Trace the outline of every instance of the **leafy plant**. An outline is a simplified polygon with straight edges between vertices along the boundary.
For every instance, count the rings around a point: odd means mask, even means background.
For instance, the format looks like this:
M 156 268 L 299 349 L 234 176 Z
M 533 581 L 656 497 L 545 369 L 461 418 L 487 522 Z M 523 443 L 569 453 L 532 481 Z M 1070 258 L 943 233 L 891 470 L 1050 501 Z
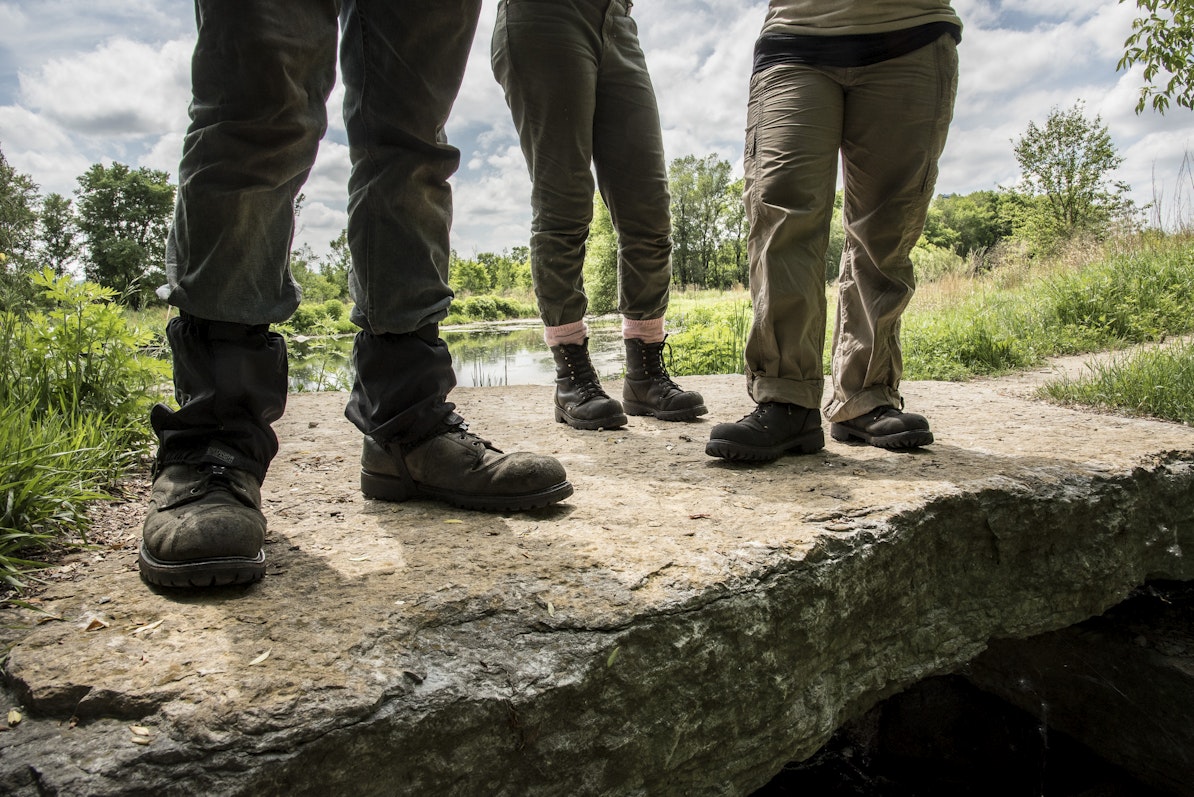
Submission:
M 128 324 L 111 290 L 89 283 L 76 284 L 47 268 L 31 277 L 40 294 L 40 309 L 22 314 L 13 310 L 0 313 L 0 580 L 19 587 L 19 573 L 35 564 L 21 553 L 31 547 L 76 535 L 81 540 L 87 525 L 86 504 L 106 496 L 130 465 L 141 456 L 152 437 L 147 420 L 149 407 L 169 380 L 169 365 L 149 354 L 155 336 Z

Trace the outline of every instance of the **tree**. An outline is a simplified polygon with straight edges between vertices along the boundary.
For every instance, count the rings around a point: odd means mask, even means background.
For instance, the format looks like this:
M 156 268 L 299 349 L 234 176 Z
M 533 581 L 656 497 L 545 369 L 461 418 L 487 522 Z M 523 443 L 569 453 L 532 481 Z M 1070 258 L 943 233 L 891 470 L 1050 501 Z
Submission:
M 594 194 L 594 211 L 586 244 L 583 272 L 583 279 L 588 300 L 588 312 L 596 316 L 617 311 L 619 298 L 617 291 L 619 260 L 617 235 L 614 230 L 610 214 L 599 193 Z
M 59 276 L 63 276 L 81 252 L 78 238 L 79 232 L 71 200 L 57 193 L 51 193 L 43 200 L 39 223 L 39 243 L 41 260 Z
M 1110 183 L 1109 174 L 1123 162 L 1099 116 L 1089 121 L 1083 114 L 1083 104 L 1080 100 L 1069 110 L 1052 109 L 1043 128 L 1030 121 L 1025 133 L 1015 144 L 1014 152 L 1021 169 L 1021 188 L 1027 196 L 1044 198 L 1039 210 L 1030 220 L 1040 238 L 1065 239 L 1081 232 L 1103 232 L 1112 218 L 1125 212 L 1130 205 L 1125 196 L 1129 189 L 1124 183 Z
M 730 204 L 727 200 L 727 190 L 730 183 L 731 165 L 711 154 L 700 160 L 691 155 L 672 161 L 669 170 L 669 183 L 673 229 L 673 279 L 679 285 L 726 286 L 734 281 L 720 274 L 718 258 L 722 236 L 726 230 L 726 217 Z
M 110 168 L 96 163 L 78 179 L 79 187 L 76 191 L 79 226 L 87 245 L 84 268 L 86 279 L 118 291 L 129 305 L 137 309 L 151 298 L 156 287 L 165 281 L 164 269 L 165 241 L 174 203 L 174 190 L 167 173 L 143 167 L 135 170 L 121 163 L 113 163 Z
M 986 250 L 1012 234 L 1012 227 L 1005 214 L 1001 211 L 1001 196 L 997 191 L 986 190 L 964 195 L 957 194 L 941 195 L 934 199 L 929 209 L 923 234 L 928 243 L 950 250 L 964 258 L 973 252 Z
M 37 218 L 38 187 L 29 176 L 21 173 L 11 166 L 0 150 L 0 253 L 5 254 L 4 263 L 0 265 L 0 270 L 7 274 L 22 274 L 30 272 L 35 264 L 32 260 Z
M 351 270 L 351 257 L 347 237 L 346 227 L 335 240 L 330 243 L 330 251 L 322 261 L 320 269 L 322 273 L 331 284 L 337 288 L 337 298 L 345 301 L 349 301 L 349 274 Z
M 1182 107 L 1194 110 L 1194 0 L 1135 0 L 1141 14 L 1132 22 L 1132 32 L 1124 42 L 1124 54 L 1116 67 L 1122 71 L 1140 62 L 1144 67 L 1144 82 L 1136 108 L 1137 114 L 1142 113 L 1150 99 L 1154 111 L 1164 114 L 1171 101 Z M 1165 79 L 1164 86 L 1158 86 L 1158 79 Z
M 744 179 L 739 179 L 727 185 L 725 193 L 725 209 L 722 226 L 722 235 L 719 248 L 718 259 L 725 284 L 721 287 L 731 287 L 735 285 L 747 285 L 749 281 L 749 265 L 747 247 L 749 224 L 743 199 Z

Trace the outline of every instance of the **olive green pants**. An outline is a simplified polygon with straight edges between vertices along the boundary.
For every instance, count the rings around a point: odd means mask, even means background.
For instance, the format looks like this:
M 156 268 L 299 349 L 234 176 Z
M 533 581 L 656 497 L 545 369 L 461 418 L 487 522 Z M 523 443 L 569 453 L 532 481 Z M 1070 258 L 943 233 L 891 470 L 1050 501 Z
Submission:
M 670 196 L 657 102 L 627 0 L 500 0 L 492 41 L 492 68 L 502 87 L 515 124 L 531 178 L 532 231 L 530 246 L 532 277 L 544 325 L 554 327 L 580 322 L 589 308 L 582 277 L 586 241 L 593 214 L 594 176 L 618 238 L 618 310 L 629 320 L 661 319 L 666 312 L 671 271 Z
M 903 406 L 899 388 L 903 367 L 900 343 L 900 319 L 916 287 L 910 253 L 923 229 L 952 115 L 957 83 L 957 56 L 954 38 L 947 35 L 913 53 L 865 67 L 843 68 L 779 65 L 756 74 L 751 80 L 747 127 L 744 199 L 750 223 L 748 247 L 754 316 L 745 351 L 750 396 L 757 402 L 780 401 L 812 408 L 821 404 L 824 385 L 823 353 L 826 327 L 824 258 L 829 239 L 839 153 L 843 178 L 845 243 L 842 257 L 832 355 L 832 395 L 824 409 L 829 421 L 846 421 L 884 405 Z

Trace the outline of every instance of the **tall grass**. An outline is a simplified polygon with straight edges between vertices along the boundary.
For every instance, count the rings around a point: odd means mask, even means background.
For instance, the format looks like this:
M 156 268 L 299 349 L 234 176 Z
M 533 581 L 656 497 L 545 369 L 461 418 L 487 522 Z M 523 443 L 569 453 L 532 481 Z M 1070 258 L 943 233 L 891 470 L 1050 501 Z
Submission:
M 1112 349 L 1194 330 L 1194 242 L 1189 236 L 1147 235 L 1090 248 L 1089 243 L 1050 262 L 998 271 L 963 281 L 952 280 L 923 287 L 903 319 L 903 343 L 906 379 L 959 380 L 978 375 L 998 374 L 1035 365 L 1048 356 Z

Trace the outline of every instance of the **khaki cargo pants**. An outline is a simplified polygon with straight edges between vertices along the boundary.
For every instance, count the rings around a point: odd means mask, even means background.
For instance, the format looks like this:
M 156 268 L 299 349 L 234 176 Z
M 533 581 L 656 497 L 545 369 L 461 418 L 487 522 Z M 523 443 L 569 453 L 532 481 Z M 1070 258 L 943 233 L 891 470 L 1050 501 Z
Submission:
M 952 115 L 957 83 L 956 41 L 947 35 L 913 53 L 865 67 L 839 69 L 780 64 L 751 78 L 746 140 L 744 198 L 751 227 L 748 242 L 754 317 L 745 352 L 750 395 L 756 402 L 781 401 L 812 408 L 821 404 L 824 384 L 822 356 L 826 323 L 824 264 L 832 216 L 839 152 L 843 177 L 845 238 L 832 355 L 832 395 L 824 409 L 829 421 L 845 421 L 884 405 L 903 406 L 899 388 L 903 367 L 900 345 L 900 319 L 916 287 L 909 253 L 921 234 Z

